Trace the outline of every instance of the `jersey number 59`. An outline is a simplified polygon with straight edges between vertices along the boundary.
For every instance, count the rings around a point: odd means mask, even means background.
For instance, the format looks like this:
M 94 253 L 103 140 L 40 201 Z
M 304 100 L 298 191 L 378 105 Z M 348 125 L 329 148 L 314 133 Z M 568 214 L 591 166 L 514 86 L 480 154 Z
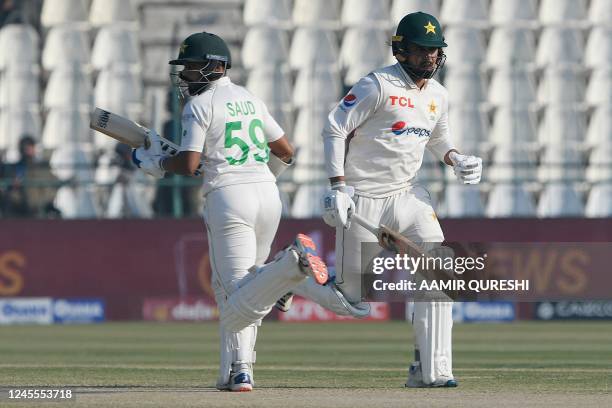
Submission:
M 236 146 L 240 149 L 234 153 L 240 153 L 240 157 L 236 158 L 236 154 L 229 153 L 226 158 L 230 165 L 241 165 L 245 163 L 251 150 L 248 141 L 244 140 L 244 132 L 242 126 L 242 121 L 236 121 L 232 122 L 226 122 L 225 133 L 225 148 L 229 150 Z M 266 142 L 263 127 L 263 122 L 259 119 L 252 119 L 248 126 L 248 135 L 250 140 L 255 147 L 253 154 L 254 159 L 258 162 L 267 163 L 269 158 L 269 148 Z M 264 140 L 260 141 L 257 137 L 256 129 L 260 129 Z M 232 132 L 238 132 L 236 136 L 232 136 Z

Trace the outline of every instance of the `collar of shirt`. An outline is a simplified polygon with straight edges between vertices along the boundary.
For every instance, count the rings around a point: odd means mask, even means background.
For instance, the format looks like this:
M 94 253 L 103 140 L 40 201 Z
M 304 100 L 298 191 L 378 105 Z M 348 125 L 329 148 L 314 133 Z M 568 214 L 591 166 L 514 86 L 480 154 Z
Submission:
M 223 86 L 228 84 L 231 83 L 230 79 L 228 76 L 224 76 L 213 83 L 217 86 Z
M 408 88 L 413 89 L 418 89 L 418 87 L 412 79 L 406 72 L 402 67 L 400 63 L 399 62 L 395 64 L 396 68 L 405 82 Z M 427 88 L 428 82 L 427 80 L 421 90 Z

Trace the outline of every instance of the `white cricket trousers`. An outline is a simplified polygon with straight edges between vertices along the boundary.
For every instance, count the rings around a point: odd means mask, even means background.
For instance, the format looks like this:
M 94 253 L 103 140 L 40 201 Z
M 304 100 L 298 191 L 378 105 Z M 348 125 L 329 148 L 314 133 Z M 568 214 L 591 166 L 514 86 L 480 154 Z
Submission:
M 267 258 L 280 221 L 282 206 L 277 186 L 274 182 L 262 182 L 260 183 L 240 184 L 228 186 L 213 190 L 207 194 L 205 199 L 204 214 L 208 235 L 209 251 L 212 273 L 213 286 L 218 298 L 220 294 L 229 296 L 239 287 L 238 283 L 249 273 L 248 269 L 255 265 L 262 265 Z
M 213 190 L 205 196 L 204 217 L 208 235 L 209 253 L 212 272 L 212 284 L 220 313 L 227 305 L 227 300 L 232 293 L 240 287 L 240 283 L 249 273 L 249 268 L 263 264 L 267 258 L 280 221 L 282 206 L 277 186 L 274 182 L 253 183 L 232 185 Z M 226 329 L 221 319 L 220 324 L 220 368 L 217 386 L 223 388 L 228 382 L 232 365 L 241 364 L 251 364 L 255 362 L 255 345 L 259 321 L 237 332 Z
M 444 236 L 432 206 L 430 195 L 426 189 L 417 184 L 412 186 L 408 189 L 391 196 L 383 198 L 373 198 L 355 195 L 354 199 L 356 206 L 356 212 L 376 225 L 384 224 L 394 230 L 398 231 L 409 239 L 422 247 L 424 251 L 428 251 L 444 240 Z M 354 303 L 361 301 L 361 277 L 362 273 L 361 256 L 361 242 L 377 242 L 376 236 L 360 225 L 353 221 L 348 230 L 341 228 L 336 228 L 336 283 L 348 300 Z

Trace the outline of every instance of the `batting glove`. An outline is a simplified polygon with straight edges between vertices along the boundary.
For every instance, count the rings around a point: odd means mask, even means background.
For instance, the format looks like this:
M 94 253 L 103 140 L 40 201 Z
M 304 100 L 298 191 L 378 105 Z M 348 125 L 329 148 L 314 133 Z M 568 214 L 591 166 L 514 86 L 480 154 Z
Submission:
M 141 147 L 132 150 L 132 161 L 135 165 L 146 173 L 158 179 L 163 178 L 165 171 L 161 166 L 161 160 L 165 158 L 165 156 L 158 154 L 154 154 L 149 150 L 145 149 L 145 147 Z
M 480 182 L 482 173 L 482 160 L 480 157 L 463 155 L 456 152 L 450 152 L 449 157 L 453 165 L 454 174 L 455 174 L 459 181 L 463 182 L 463 184 L 477 184 Z
M 149 141 L 149 145 L 148 152 L 152 155 L 158 155 L 162 154 L 162 150 L 164 143 L 161 136 L 155 131 L 147 128 L 146 134 Z
M 350 228 L 351 218 L 352 215 L 355 211 L 355 204 L 350 195 L 347 194 L 345 186 L 337 186 L 337 188 L 326 192 L 322 199 L 323 211 L 323 219 L 325 223 L 332 227 L 338 227 L 342 226 L 346 229 Z

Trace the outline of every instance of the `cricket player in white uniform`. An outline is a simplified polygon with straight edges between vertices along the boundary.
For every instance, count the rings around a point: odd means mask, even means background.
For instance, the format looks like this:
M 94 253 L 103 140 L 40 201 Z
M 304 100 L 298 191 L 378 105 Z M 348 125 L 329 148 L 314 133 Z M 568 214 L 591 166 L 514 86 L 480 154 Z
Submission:
M 383 223 L 418 244 L 425 253 L 439 246 L 444 238 L 427 190 L 416 182 L 415 176 L 422 163 L 425 148 L 429 149 L 439 160 L 453 167 L 458 179 L 465 184 L 477 184 L 480 180 L 483 165 L 480 158 L 460 154 L 451 144 L 449 135 L 447 90 L 432 77 L 446 60 L 441 48 L 446 47 L 439 22 L 434 16 L 420 12 L 409 14 L 402 19 L 392 40 L 392 49 L 398 63 L 374 71 L 360 80 L 331 112 L 323 131 L 326 166 L 332 189 L 323 197 L 325 222 L 336 228 L 336 280 L 324 286 L 315 287 L 314 282 L 307 280 L 298 286 L 293 292 L 310 298 L 338 314 L 365 317 L 369 312 L 368 304 L 362 301 L 361 286 L 361 242 L 376 242 L 376 237 L 360 225 L 350 222 L 351 214 L 355 212 L 377 224 Z M 413 320 L 415 335 L 415 362 L 410 365 L 407 387 L 457 387 L 452 371 L 451 333 L 452 325 L 452 302 L 415 302 Z M 280 300 L 277 306 L 283 311 L 290 299 L 290 294 Z
M 327 269 L 316 253 L 314 242 L 300 233 L 294 243 L 276 255 L 271 263 L 262 265 L 268 257 L 281 215 L 281 203 L 274 177 L 290 164 L 294 152 L 283 131 L 269 113 L 264 103 L 244 88 L 232 83 L 225 73 L 232 66 L 229 48 L 219 36 L 205 32 L 191 35 L 181 45 L 178 59 L 169 62 L 174 65 L 183 65 L 184 69 L 178 73 L 178 86 L 191 97 L 183 108 L 181 151 L 176 157 L 166 157 L 163 152 L 142 147 L 133 151 L 134 162 L 147 173 L 161 178 L 166 171 L 186 175 L 194 174 L 203 156 L 204 194 L 205 198 L 204 217 L 207 230 L 213 285 L 220 314 L 220 371 L 216 388 L 234 391 L 250 391 L 254 387 L 252 366 L 255 361 L 255 344 L 258 326 L 274 305 L 277 299 L 308 276 L 320 284 L 327 282 Z

